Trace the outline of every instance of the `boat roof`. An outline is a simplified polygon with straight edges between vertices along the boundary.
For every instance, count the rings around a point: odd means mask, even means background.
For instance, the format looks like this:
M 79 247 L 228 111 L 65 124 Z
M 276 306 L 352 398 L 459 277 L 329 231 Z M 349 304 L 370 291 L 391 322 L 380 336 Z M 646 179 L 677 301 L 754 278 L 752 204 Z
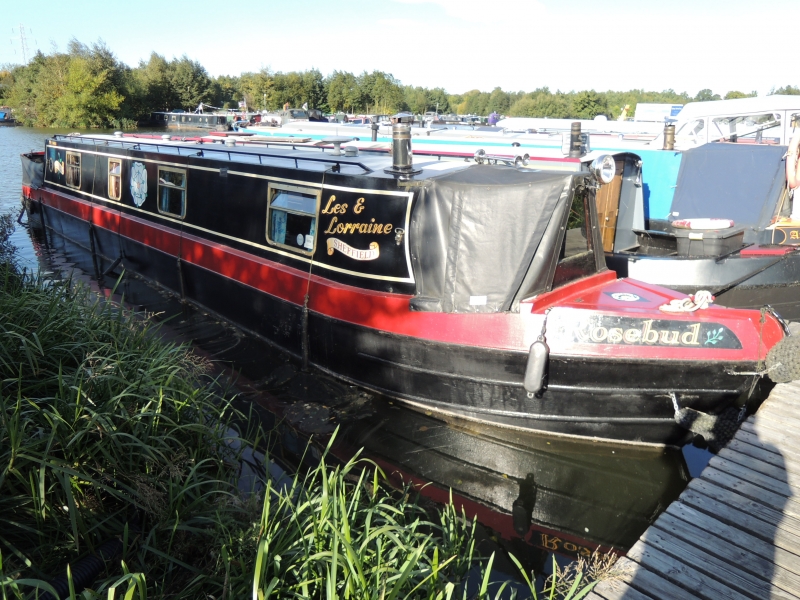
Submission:
M 677 119 L 683 121 L 698 117 L 722 115 L 733 115 L 745 113 L 749 113 L 794 110 L 800 111 L 800 95 L 768 95 L 770 96 L 711 101 L 693 102 L 686 104 L 677 116 Z
M 395 179 L 398 175 L 384 172 L 393 166 L 387 143 L 351 142 L 359 151 L 357 156 L 346 156 L 343 149 L 350 144 L 347 137 L 335 136 L 315 142 L 301 138 L 297 142 L 287 139 L 265 145 L 262 140 L 251 140 L 246 136 L 224 136 L 201 135 L 197 137 L 126 133 L 117 132 L 116 134 L 57 134 L 52 138 L 56 143 L 65 142 L 97 145 L 199 158 L 226 163 L 258 164 L 272 167 L 293 168 L 314 172 L 332 171 L 340 174 Z M 421 170 L 412 177 L 415 182 L 460 171 L 474 165 L 472 153 L 455 152 L 440 149 L 414 155 L 414 170 Z M 586 164 L 604 152 L 592 152 L 578 159 L 561 158 L 557 160 L 531 158 L 531 163 L 521 172 L 546 171 L 569 171 L 575 173 L 583 170 L 582 163 Z M 503 165 L 505 160 L 514 161 L 515 149 L 509 147 L 510 155 L 487 155 L 487 162 Z M 336 156 L 331 148 L 334 137 L 342 146 L 342 154 Z
M 255 145 L 248 145 L 237 139 L 228 137 L 210 141 L 206 138 L 197 138 L 176 140 L 168 136 L 159 136 L 136 134 L 111 135 L 107 134 L 69 135 L 53 135 L 54 142 L 69 142 L 79 144 L 104 145 L 111 147 L 214 160 L 223 163 L 257 164 L 285 168 L 301 168 L 306 171 L 331 171 L 344 174 L 394 179 L 396 175 L 384 171 L 392 167 L 392 157 L 385 152 L 361 152 L 356 156 L 336 155 L 331 152 L 330 144 L 323 139 L 318 147 L 306 145 L 298 148 L 292 145 L 263 147 Z M 418 181 L 465 169 L 475 164 L 462 160 L 441 160 L 431 157 L 414 161 L 414 169 L 422 170 L 412 178 Z

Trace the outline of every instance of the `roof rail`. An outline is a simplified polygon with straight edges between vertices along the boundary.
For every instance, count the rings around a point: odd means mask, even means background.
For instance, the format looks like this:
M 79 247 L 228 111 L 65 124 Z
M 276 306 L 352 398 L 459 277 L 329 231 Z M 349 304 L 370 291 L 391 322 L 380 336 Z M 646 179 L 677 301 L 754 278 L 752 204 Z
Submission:
M 161 146 L 177 151 L 178 156 L 182 156 L 181 149 L 187 150 L 186 156 L 197 156 L 204 157 L 206 152 L 214 152 L 226 155 L 228 160 L 232 161 L 231 155 L 239 155 L 251 157 L 258 157 L 259 164 L 263 164 L 261 157 L 295 161 L 295 168 L 299 168 L 299 162 L 329 163 L 336 167 L 334 172 L 339 172 L 342 164 L 359 167 L 366 173 L 373 173 L 372 169 L 360 162 L 341 161 L 341 159 L 308 157 L 295 157 L 277 154 L 257 152 L 249 152 L 218 148 L 214 148 L 215 144 L 203 144 L 189 148 L 174 145 L 160 144 L 149 138 L 116 138 L 112 139 L 95 137 L 90 135 L 62 134 L 54 134 L 53 139 L 60 140 L 90 140 L 106 142 L 108 146 L 117 145 L 123 148 L 128 148 L 141 150 L 141 146 L 154 146 L 158 152 Z

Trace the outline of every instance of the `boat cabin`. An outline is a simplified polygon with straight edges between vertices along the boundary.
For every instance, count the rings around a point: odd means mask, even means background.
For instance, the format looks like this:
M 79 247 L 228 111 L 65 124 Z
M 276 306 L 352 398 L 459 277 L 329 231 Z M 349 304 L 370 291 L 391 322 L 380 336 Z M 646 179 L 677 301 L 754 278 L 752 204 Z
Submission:
M 678 149 L 689 148 L 716 141 L 726 141 L 756 144 L 788 145 L 794 132 L 800 127 L 800 96 L 790 95 L 769 95 L 762 97 L 687 103 L 677 115 L 675 123 L 675 144 Z M 663 132 L 650 144 L 658 147 L 663 146 Z
M 158 224 L 214 239 L 223 239 L 256 254 L 299 269 L 311 269 L 332 280 L 372 289 L 411 294 L 413 310 L 449 312 L 497 312 L 517 310 L 521 299 L 604 269 L 604 260 L 593 239 L 595 215 L 582 204 L 592 191 L 589 172 L 551 172 L 469 162 L 432 160 L 414 165 L 420 172 L 408 178 L 389 172 L 393 160 L 384 154 L 334 155 L 313 149 L 296 150 L 215 143 L 165 141 L 124 136 L 56 136 L 47 145 L 45 183 Z M 573 230 L 567 236 L 565 224 L 572 213 Z
M 150 116 L 149 125 L 155 127 L 166 127 L 172 129 L 209 129 L 219 131 L 225 131 L 229 129 L 228 115 L 224 114 L 212 114 L 177 112 L 153 112 Z
M 785 146 L 769 144 L 744 144 L 738 142 L 706 144 L 683 152 L 670 211 L 667 220 L 652 218 L 648 215 L 643 202 L 642 170 L 648 167 L 633 153 L 615 155 L 618 167 L 614 183 L 598 191 L 598 208 L 605 251 L 618 253 L 693 256 L 718 256 L 752 244 L 800 244 L 797 232 L 800 226 L 788 222 L 792 209 L 792 199 L 787 190 L 785 174 Z

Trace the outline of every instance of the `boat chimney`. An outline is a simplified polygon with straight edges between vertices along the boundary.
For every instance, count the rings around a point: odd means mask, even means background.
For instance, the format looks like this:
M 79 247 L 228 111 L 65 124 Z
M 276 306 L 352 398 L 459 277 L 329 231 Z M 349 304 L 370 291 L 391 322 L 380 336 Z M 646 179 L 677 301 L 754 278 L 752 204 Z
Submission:
M 392 168 L 384 172 L 409 177 L 422 171 L 413 169 L 413 157 L 411 145 L 411 123 L 414 117 L 409 113 L 398 113 L 391 118 L 392 124 Z
M 373 121 L 371 124 L 371 141 L 376 142 L 377 140 L 378 131 L 379 127 L 379 123 L 377 121 Z
M 582 155 L 581 122 L 574 122 L 571 124 L 569 157 L 574 158 L 580 158 Z
M 663 150 L 674 150 L 675 140 L 675 124 L 667 124 L 664 128 L 664 137 Z

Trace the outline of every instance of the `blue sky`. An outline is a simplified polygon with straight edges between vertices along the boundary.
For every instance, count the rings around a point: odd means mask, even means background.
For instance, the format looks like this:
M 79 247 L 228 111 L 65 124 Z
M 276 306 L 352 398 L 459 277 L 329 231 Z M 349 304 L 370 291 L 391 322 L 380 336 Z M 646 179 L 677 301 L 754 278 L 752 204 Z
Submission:
M 674 89 L 692 94 L 706 87 L 722 94 L 732 89 L 765 93 L 774 86 L 800 85 L 800 0 L 661 0 L 441 0 L 257 1 L 244 4 L 211 2 L 86 0 L 55 2 L 7 2 L 2 11 L 6 37 L 0 39 L 0 64 L 21 62 L 18 25 L 25 27 L 29 50 L 64 49 L 72 36 L 87 44 L 102 39 L 121 60 L 133 67 L 153 50 L 169 58 L 185 54 L 203 64 L 212 75 L 237 74 L 266 67 L 276 71 L 318 69 L 325 75 L 337 69 L 354 72 L 377 69 L 391 73 L 405 84 L 444 88 L 452 94 L 474 89 L 532 90 L 547 85 L 551 90 L 644 88 L 650 90 Z

